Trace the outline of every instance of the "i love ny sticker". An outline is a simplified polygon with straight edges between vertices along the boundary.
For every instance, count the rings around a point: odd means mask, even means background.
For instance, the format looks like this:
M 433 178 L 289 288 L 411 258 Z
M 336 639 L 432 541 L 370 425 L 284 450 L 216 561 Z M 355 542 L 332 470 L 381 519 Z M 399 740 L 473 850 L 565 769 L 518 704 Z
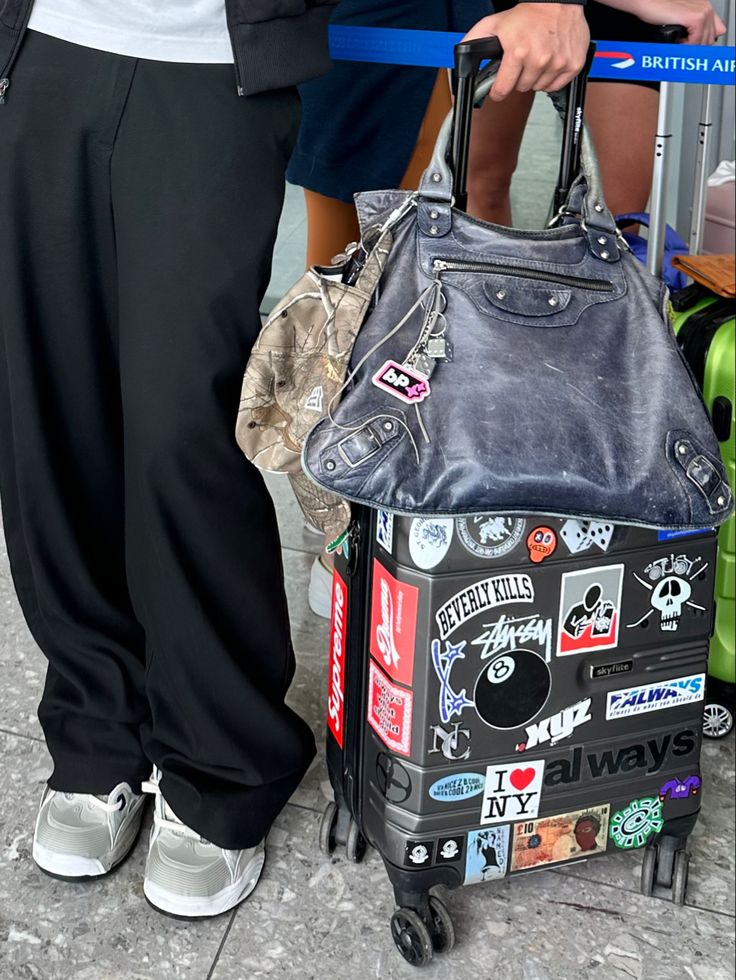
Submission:
M 522 765 L 508 764 L 487 767 L 484 793 L 480 823 L 490 824 L 523 819 L 532 819 L 537 816 L 541 796 L 545 761 L 526 762 Z

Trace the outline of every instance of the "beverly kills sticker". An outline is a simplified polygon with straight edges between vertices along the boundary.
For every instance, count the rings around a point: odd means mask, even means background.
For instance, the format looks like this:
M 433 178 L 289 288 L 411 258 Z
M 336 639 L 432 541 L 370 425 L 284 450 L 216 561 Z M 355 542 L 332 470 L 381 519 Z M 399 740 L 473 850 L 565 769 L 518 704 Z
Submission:
M 487 767 L 484 793 L 480 820 L 481 824 L 491 824 L 522 819 L 532 819 L 537 817 L 540 802 L 545 766 L 544 761 L 526 762 L 522 765 L 506 764 Z
M 418 372 L 392 360 L 387 360 L 372 378 L 372 383 L 377 387 L 389 393 L 403 402 L 411 405 L 419 403 L 430 395 L 430 386 L 428 378 Z

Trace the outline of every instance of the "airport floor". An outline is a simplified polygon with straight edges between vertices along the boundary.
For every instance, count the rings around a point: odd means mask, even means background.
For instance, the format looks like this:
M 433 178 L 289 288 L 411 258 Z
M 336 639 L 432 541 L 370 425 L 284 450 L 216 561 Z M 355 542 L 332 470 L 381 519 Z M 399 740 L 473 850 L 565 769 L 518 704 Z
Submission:
M 639 894 L 640 852 L 620 852 L 585 863 L 464 889 L 446 896 L 458 933 L 456 950 L 419 973 L 407 966 L 394 949 L 388 927 L 394 898 L 378 855 L 370 852 L 362 866 L 322 856 L 317 843 L 319 820 L 330 793 L 326 770 L 320 757 L 270 832 L 264 876 L 250 900 L 231 914 L 196 924 L 159 916 L 143 901 L 142 880 L 147 834 L 143 833 L 130 859 L 110 877 L 95 883 L 69 884 L 44 876 L 30 858 L 35 811 L 50 765 L 35 713 L 45 664 L 21 617 L 3 548 L 0 554 L 0 739 L 3 763 L 0 769 L 0 980 L 247 980 L 264 977 L 288 980 L 393 980 L 418 976 L 457 980 L 734 980 L 734 737 L 705 744 L 703 810 L 693 837 L 690 888 L 684 909 Z M 289 701 L 313 725 L 319 745 L 324 742 L 327 624 L 310 613 L 306 597 L 310 565 L 320 543 L 304 530 L 286 479 L 269 478 L 280 519 L 290 613 L 298 666 Z M 530 147 L 515 187 L 518 225 L 540 226 L 556 170 L 555 127 L 541 109 L 530 125 Z M 269 296 L 275 300 L 299 274 L 303 260 L 304 216 L 299 190 L 291 188 L 288 195 Z

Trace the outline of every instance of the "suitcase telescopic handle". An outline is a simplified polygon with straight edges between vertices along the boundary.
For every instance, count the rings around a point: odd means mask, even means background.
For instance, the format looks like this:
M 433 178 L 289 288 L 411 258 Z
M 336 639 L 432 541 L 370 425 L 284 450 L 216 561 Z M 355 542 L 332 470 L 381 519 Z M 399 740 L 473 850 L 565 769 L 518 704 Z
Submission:
M 455 204 L 461 211 L 467 208 L 467 182 L 469 159 L 470 136 L 476 79 L 482 63 L 499 61 L 504 55 L 500 41 L 495 36 L 459 43 L 455 48 L 455 72 L 456 90 L 451 152 Z M 580 169 L 582 138 L 582 122 L 587 78 L 595 53 L 595 45 L 591 43 L 584 68 L 568 87 L 560 170 L 558 182 L 555 192 L 556 210 L 566 198 L 572 184 Z

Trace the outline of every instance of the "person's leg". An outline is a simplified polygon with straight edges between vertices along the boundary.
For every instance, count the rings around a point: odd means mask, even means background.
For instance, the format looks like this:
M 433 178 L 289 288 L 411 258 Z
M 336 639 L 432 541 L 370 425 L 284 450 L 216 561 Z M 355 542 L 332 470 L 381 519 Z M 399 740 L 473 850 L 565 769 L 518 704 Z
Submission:
M 354 205 L 305 189 L 307 212 L 307 266 L 328 264 L 333 257 L 342 252 L 347 244 L 359 238 L 359 227 Z M 438 74 L 418 136 L 417 142 L 400 185 L 404 189 L 416 189 L 423 173 L 430 162 L 439 129 L 452 104 L 447 72 L 442 70 Z
M 514 92 L 499 104 L 487 99 L 481 108 L 474 112 L 469 161 L 468 184 L 468 211 L 471 215 L 496 224 L 512 226 L 512 215 L 510 194 L 511 182 L 518 160 L 518 156 L 528 117 L 534 101 L 534 92 L 524 93 Z
M 49 664 L 39 715 L 54 764 L 50 787 L 65 792 L 105 794 L 122 781 L 136 787 L 149 768 L 140 743 L 140 727 L 149 712 L 144 692 L 144 646 L 142 629 L 134 617 L 126 585 L 123 526 L 122 429 L 117 368 L 115 251 L 109 189 L 109 149 L 129 84 L 131 62 L 30 33 L 25 40 L 14 73 L 13 94 L 1 108 L 0 138 L 3 178 L 0 182 L 0 338 L 0 482 L 5 530 L 12 571 L 24 615 Z
M 645 210 L 650 193 L 658 108 L 658 91 L 643 85 L 623 83 L 590 82 L 588 88 L 586 107 L 586 120 L 597 152 L 606 204 L 614 215 Z
M 284 172 L 299 121 L 298 95 L 291 89 L 241 99 L 236 95 L 231 66 L 177 65 L 140 60 L 118 133 L 112 164 L 112 201 L 115 217 L 119 293 L 120 365 L 124 433 L 126 538 L 128 582 L 136 614 L 145 629 L 148 664 L 146 687 L 152 718 L 142 728 L 145 751 L 162 771 L 161 792 L 178 817 L 205 839 L 231 850 L 258 844 L 302 778 L 316 750 L 310 729 L 283 701 L 294 670 L 275 511 L 262 477 L 236 446 L 235 427 L 244 367 L 260 327 L 259 304 L 269 279 L 272 250 L 283 199 Z

